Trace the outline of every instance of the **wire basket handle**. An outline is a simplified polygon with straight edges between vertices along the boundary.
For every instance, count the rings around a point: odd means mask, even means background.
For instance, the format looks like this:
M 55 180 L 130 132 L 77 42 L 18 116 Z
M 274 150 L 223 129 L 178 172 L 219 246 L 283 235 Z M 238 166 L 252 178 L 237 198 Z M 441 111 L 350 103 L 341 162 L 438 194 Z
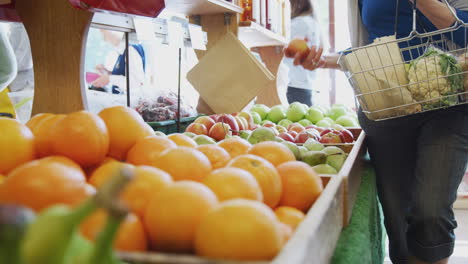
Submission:
M 417 0 L 413 0 L 415 1 L 412 1 L 413 5 L 413 23 L 412 30 L 409 35 L 410 36 L 421 35 L 421 33 L 417 31 L 417 26 L 416 28 L 417 22 Z M 450 5 L 447 0 L 443 0 L 443 1 L 455 19 L 457 21 L 450 27 L 446 29 L 454 29 L 461 25 L 465 24 L 463 20 L 460 19 L 454 10 Z M 401 0 L 397 0 L 397 8 L 396 23 L 398 23 L 398 16 L 399 10 L 398 12 L 399 1 Z M 397 24 L 395 27 L 395 33 L 396 35 Z

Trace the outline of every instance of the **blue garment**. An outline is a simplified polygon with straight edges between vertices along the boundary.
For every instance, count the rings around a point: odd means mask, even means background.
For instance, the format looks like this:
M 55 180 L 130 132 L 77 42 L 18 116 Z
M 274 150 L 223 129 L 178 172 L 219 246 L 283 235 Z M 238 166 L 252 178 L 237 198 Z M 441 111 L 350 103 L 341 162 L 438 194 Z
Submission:
M 126 58 L 125 59 L 127 50 L 123 54 L 119 55 L 113 70 L 111 74 L 114 75 L 118 75 L 125 76 Z M 146 64 L 145 57 L 145 53 L 142 45 L 138 44 L 132 44 L 131 47 L 135 48 L 135 49 L 139 54 L 141 57 L 143 65 L 143 69 L 145 72 Z M 114 85 L 112 87 L 112 93 L 115 94 L 121 94 L 122 90 L 118 86 Z
M 395 17 L 397 0 L 359 0 L 360 9 L 363 23 L 368 32 L 370 44 L 377 38 L 385 36 L 394 35 Z M 412 10 L 412 4 L 407 0 L 400 0 L 399 13 L 399 20 L 397 30 L 397 39 L 407 37 L 412 30 L 413 21 Z M 417 31 L 421 33 L 434 31 L 438 29 L 419 11 L 417 11 L 418 15 Z M 453 35 L 454 40 L 458 45 L 463 47 L 467 45 L 466 38 L 467 31 L 463 28 L 456 31 Z M 404 42 L 400 44 L 400 48 L 418 45 L 427 42 L 427 39 L 416 38 L 408 43 Z M 457 14 L 461 20 L 468 23 L 468 11 L 456 10 Z M 406 60 L 412 59 L 422 54 L 425 50 L 414 50 L 413 54 L 404 54 Z M 435 37 L 434 40 L 439 40 L 441 37 Z M 451 39 L 451 36 L 446 36 Z

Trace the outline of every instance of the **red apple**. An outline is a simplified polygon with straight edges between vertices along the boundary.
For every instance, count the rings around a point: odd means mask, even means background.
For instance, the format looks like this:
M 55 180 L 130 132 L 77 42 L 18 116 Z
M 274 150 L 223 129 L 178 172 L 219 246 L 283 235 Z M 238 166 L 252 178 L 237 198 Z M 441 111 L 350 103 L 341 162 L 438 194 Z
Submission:
M 283 132 L 281 133 L 277 136 L 283 139 L 283 140 L 293 142 L 294 144 L 295 140 L 294 137 L 291 135 L 285 132 Z
M 218 122 L 219 115 L 218 114 L 214 114 L 209 116 L 211 118 L 216 122 Z
M 305 131 L 305 129 L 301 124 L 297 123 L 293 123 L 288 126 L 288 131 L 296 131 L 294 132 L 300 133 Z
M 327 128 L 323 129 L 320 133 L 320 136 L 322 136 L 331 132 L 337 135 L 341 134 L 340 133 L 339 131 L 329 128 Z
M 314 125 L 310 125 L 305 128 L 307 129 L 315 129 L 320 132 L 321 132 L 325 129 Z
M 230 131 L 230 126 L 224 123 L 219 122 L 212 126 L 212 127 L 209 131 L 208 136 L 209 136 L 217 141 L 219 141 L 225 139 L 227 135 L 231 136 L 232 135 L 232 131 Z
M 202 117 L 198 117 L 194 122 L 195 123 L 204 124 L 208 132 L 210 130 L 212 126 L 216 123 L 211 117 L 207 116 L 200 116 Z
M 246 120 L 248 124 L 248 128 L 246 129 L 252 129 L 252 127 L 255 123 L 254 124 L 253 116 L 248 112 L 241 112 L 237 115 L 240 117 L 246 118 L 244 119 Z
M 305 143 L 309 138 L 313 138 L 313 139 L 317 140 L 316 136 L 312 133 L 305 131 L 300 133 L 296 136 L 295 141 L 297 143 Z
M 343 143 L 343 141 L 341 139 L 340 135 L 338 135 L 332 132 L 329 132 L 321 137 L 319 142 L 323 144 L 336 144 Z
M 245 129 L 243 130 L 250 130 L 250 126 L 246 119 L 244 117 L 240 116 L 236 116 L 236 118 L 240 119 Z
M 239 131 L 246 130 L 246 129 L 243 122 L 238 116 L 234 116 L 235 119 L 237 123 Z
M 208 134 L 208 130 L 206 126 L 200 123 L 192 123 L 186 128 L 185 132 L 191 132 L 198 135 L 206 135 Z
M 346 130 L 341 130 L 340 132 L 341 140 L 345 143 L 353 143 L 354 141 L 354 137 L 352 133 L 348 130 L 344 129 Z
M 263 127 L 271 127 L 272 128 L 276 126 L 276 124 L 270 121 L 266 121 L 263 125 Z
M 313 134 L 317 139 L 318 140 L 321 136 L 320 137 L 320 132 L 318 130 L 309 128 L 310 129 L 306 129 L 306 131 Z
M 232 134 L 234 135 L 238 135 L 239 128 L 238 124 L 236 120 L 232 115 L 227 114 L 224 114 L 220 115 L 217 122 L 221 122 L 226 124 L 230 126 L 230 127 L 233 131 Z
M 295 57 L 298 53 L 300 54 L 301 58 L 301 59 L 305 59 L 308 55 L 310 51 L 306 41 L 303 39 L 296 38 L 296 39 L 291 40 L 288 46 L 285 50 L 285 56 L 291 58 Z
M 295 137 L 300 133 L 298 133 L 295 131 L 288 131 L 288 132 L 293 138 L 297 138 Z

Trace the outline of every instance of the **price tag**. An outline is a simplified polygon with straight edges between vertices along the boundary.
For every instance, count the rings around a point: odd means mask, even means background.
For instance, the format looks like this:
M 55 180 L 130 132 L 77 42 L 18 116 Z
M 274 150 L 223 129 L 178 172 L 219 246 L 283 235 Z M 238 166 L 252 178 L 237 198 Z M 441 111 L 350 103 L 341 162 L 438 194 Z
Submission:
M 184 46 L 184 31 L 181 23 L 176 22 L 167 20 L 168 30 L 168 39 L 169 45 L 174 46 L 172 47 L 183 48 Z
M 134 18 L 133 22 L 134 22 L 135 29 L 138 41 L 155 41 L 156 39 L 154 29 L 154 25 L 151 20 L 148 19 Z
M 201 27 L 197 25 L 190 24 L 188 25 L 189 29 L 189 32 L 193 49 L 202 50 L 206 50 L 206 46 L 205 44 L 203 32 Z

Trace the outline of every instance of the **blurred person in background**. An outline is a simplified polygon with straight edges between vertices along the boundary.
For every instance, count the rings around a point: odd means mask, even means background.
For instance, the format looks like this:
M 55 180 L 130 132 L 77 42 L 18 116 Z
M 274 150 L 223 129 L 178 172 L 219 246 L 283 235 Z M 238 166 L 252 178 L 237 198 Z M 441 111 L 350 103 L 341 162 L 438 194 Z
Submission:
M 15 117 L 15 111 L 10 99 L 9 99 L 7 86 L 15 79 L 17 72 L 17 65 L 15 57 L 14 52 L 8 39 L 7 34 L 5 27 L 0 26 L 0 117 Z
M 314 46 L 323 45 L 323 42 L 319 24 L 314 15 L 314 9 L 311 0 L 290 0 L 291 4 L 291 39 L 306 39 L 309 46 Z M 289 82 L 287 92 L 287 98 L 289 103 L 300 102 L 310 106 L 312 105 L 313 89 L 314 89 L 313 84 L 316 77 L 316 72 L 307 70 L 302 67 L 294 67 L 294 59 L 285 57 L 283 61 L 285 65 L 289 68 Z
M 360 108 L 358 112 L 360 124 L 365 132 L 370 158 L 375 168 L 378 194 L 384 214 L 386 231 L 389 239 L 389 251 L 392 262 L 396 264 L 447 264 L 454 250 L 455 238 L 454 230 L 457 225 L 452 206 L 457 196 L 457 189 L 467 168 L 468 156 L 468 104 L 380 121 L 369 120 Z M 393 35 L 397 27 L 396 39 L 407 37 L 412 30 L 413 20 L 413 0 L 348 0 L 350 34 L 353 47 L 358 47 L 372 43 L 377 38 Z M 430 32 L 451 27 L 456 21 L 451 8 L 464 23 L 468 23 L 468 0 L 448 0 L 449 7 L 441 0 L 417 0 L 418 17 L 417 32 Z M 322 48 L 312 47 L 309 56 L 301 62 L 299 54 L 296 54 L 294 64 L 309 70 L 314 70 L 321 67 L 339 69 L 338 60 L 340 54 L 329 54 L 322 56 Z M 461 47 L 466 47 L 467 36 L 464 28 L 451 33 L 454 43 Z M 420 45 L 419 38 L 403 43 L 400 47 Z M 396 25 L 396 10 L 399 14 L 399 23 Z
M 127 93 L 125 70 L 126 65 L 125 42 L 121 40 L 123 35 L 122 33 L 101 29 L 104 41 L 108 42 L 114 48 L 108 55 L 104 64 L 100 64 L 96 66 L 96 70 L 99 72 L 99 77 L 91 83 L 93 88 L 100 88 L 116 94 Z M 131 44 L 129 47 L 129 54 L 130 86 L 131 94 L 140 94 L 142 88 L 145 83 L 145 69 L 146 65 L 145 61 L 145 53 L 142 45 L 138 44 Z

